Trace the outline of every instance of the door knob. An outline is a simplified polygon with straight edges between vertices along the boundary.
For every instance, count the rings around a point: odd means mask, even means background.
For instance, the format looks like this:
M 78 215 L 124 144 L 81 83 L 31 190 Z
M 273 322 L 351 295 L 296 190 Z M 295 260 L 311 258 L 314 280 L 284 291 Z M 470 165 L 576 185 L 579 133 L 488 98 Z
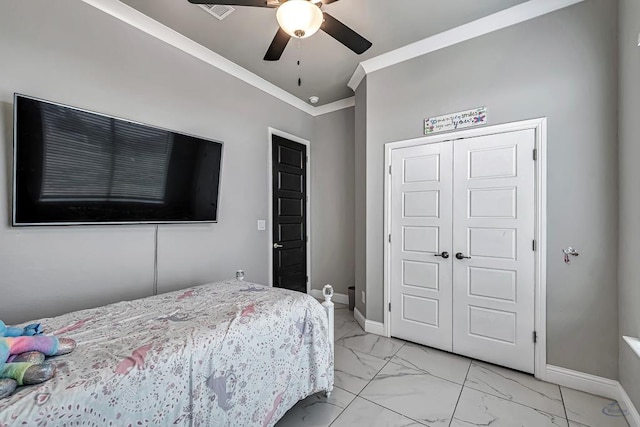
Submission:
M 468 259 L 472 258 L 469 256 L 465 256 L 463 253 L 459 252 L 455 254 L 455 257 L 459 260 L 466 259 Z
M 283 245 L 276 243 L 274 243 L 273 246 L 276 249 L 283 248 Z
M 438 254 L 434 254 L 434 256 L 436 256 L 441 257 L 445 259 L 449 258 L 449 253 L 446 251 L 441 252 L 443 253 Z

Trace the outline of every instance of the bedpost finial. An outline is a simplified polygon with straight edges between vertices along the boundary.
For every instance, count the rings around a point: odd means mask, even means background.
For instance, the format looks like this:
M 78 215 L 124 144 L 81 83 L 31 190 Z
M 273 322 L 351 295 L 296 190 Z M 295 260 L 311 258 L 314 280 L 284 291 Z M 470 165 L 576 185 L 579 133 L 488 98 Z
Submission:
M 323 287 L 323 291 L 322 292 L 326 302 L 331 301 L 331 299 L 333 295 L 333 289 L 331 285 L 327 284 Z

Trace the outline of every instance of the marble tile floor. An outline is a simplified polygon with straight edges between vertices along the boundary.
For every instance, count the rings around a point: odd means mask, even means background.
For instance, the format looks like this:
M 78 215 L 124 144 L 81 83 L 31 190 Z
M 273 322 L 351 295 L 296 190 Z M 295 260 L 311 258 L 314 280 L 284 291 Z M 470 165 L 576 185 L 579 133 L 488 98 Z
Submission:
M 390 339 L 366 333 L 359 326 L 346 306 L 337 305 L 335 311 L 335 390 L 329 399 L 320 392 L 299 402 L 277 423 L 277 427 L 308 427 L 398 426 L 471 427 L 477 426 L 508 427 L 520 426 L 527 427 L 561 426 L 566 427 L 628 427 L 627 423 L 615 401 L 540 381 L 529 375 L 396 339 Z

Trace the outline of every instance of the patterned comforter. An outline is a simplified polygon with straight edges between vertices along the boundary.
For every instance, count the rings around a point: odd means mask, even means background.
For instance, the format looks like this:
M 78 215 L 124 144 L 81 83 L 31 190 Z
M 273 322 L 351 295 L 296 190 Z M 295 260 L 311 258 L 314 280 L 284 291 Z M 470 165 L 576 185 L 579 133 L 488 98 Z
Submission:
M 209 284 L 138 300 L 124 302 L 41 320 L 46 332 L 77 340 L 78 346 L 72 354 L 49 359 L 57 365 L 57 377 L 43 384 L 19 388 L 12 396 L 0 401 L 0 427 L 17 425 L 58 426 L 91 425 L 95 426 L 158 425 L 229 426 L 271 426 L 300 399 L 333 386 L 333 362 L 328 337 L 326 313 L 320 304 L 308 295 L 239 281 L 228 281 Z

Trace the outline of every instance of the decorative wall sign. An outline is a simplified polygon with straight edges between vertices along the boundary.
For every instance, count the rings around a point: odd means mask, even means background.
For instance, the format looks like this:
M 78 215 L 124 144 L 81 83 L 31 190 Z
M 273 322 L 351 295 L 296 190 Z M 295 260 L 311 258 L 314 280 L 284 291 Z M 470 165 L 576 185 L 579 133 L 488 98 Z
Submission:
M 425 127 L 424 131 L 425 135 L 441 132 L 483 125 L 487 124 L 486 107 L 479 107 L 474 109 L 473 109 L 426 119 L 424 123 Z

